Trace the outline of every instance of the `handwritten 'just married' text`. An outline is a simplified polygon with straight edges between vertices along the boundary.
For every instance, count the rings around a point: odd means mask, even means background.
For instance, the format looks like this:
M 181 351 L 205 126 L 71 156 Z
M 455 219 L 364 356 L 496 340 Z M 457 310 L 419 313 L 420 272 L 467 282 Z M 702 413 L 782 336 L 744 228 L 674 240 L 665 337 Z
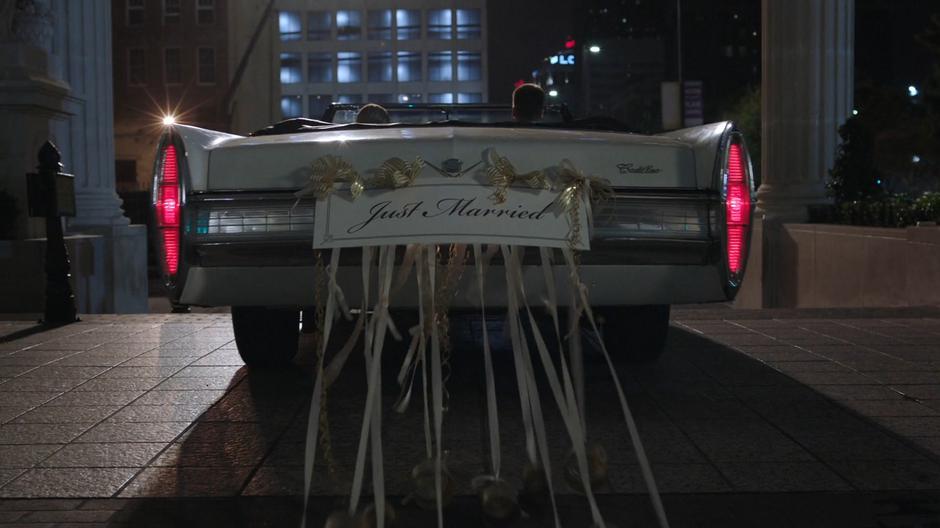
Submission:
M 378 202 L 370 208 L 366 219 L 349 227 L 346 231 L 349 234 L 357 233 L 369 226 L 380 221 L 407 219 L 415 217 L 431 219 L 441 217 L 490 217 L 538 221 L 551 210 L 556 202 L 550 201 L 540 210 L 525 209 L 522 204 L 504 207 L 495 207 L 484 205 L 479 205 L 476 198 L 443 198 L 428 207 L 423 200 L 395 206 L 391 200 Z

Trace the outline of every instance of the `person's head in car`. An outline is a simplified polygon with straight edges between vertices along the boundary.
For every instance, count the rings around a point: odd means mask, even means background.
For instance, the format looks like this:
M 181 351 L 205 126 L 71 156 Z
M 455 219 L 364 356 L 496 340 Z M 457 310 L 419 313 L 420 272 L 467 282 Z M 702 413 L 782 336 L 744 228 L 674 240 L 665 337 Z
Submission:
M 521 122 L 532 122 L 541 120 L 543 115 L 543 108 L 545 97 L 543 89 L 535 84 L 527 83 L 519 86 L 513 91 L 512 100 L 512 114 L 514 121 Z
M 361 107 L 358 111 L 356 117 L 356 123 L 361 123 L 382 124 L 390 122 L 390 118 L 386 109 L 380 105 L 371 103 L 369 103 Z

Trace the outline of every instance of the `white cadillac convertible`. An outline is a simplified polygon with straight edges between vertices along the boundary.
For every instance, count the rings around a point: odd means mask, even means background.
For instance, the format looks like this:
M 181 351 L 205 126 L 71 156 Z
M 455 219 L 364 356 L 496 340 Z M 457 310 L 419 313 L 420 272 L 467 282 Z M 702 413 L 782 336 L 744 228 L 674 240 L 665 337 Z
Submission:
M 235 336 L 241 357 L 251 366 L 289 362 L 298 348 L 300 312 L 314 305 L 318 256 L 313 244 L 317 203 L 312 196 L 299 200 L 294 194 L 309 185 L 313 160 L 335 157 L 365 175 L 389 159 L 422 160 L 426 165 L 417 179 L 468 176 L 487 171 L 486 152 L 498 151 L 521 174 L 539 171 L 562 160 L 599 181 L 604 180 L 607 193 L 589 209 L 587 250 L 579 253 L 580 274 L 609 349 L 640 360 L 656 359 L 664 346 L 671 304 L 717 302 L 733 299 L 742 282 L 748 250 L 754 192 L 752 172 L 743 137 L 728 121 L 656 135 L 631 134 L 623 125 L 608 119 L 574 119 L 558 109 L 547 109 L 545 122 L 527 124 L 511 123 L 510 108 L 485 105 L 389 105 L 392 124 L 353 124 L 356 105 L 333 105 L 323 121 L 293 118 L 244 137 L 182 125 L 169 126 L 161 139 L 155 165 L 152 200 L 160 258 L 171 303 L 183 306 L 231 306 Z M 344 249 L 335 278 L 347 299 L 357 299 L 361 289 L 358 252 Z M 535 303 L 544 285 L 544 269 L 527 265 L 528 255 L 523 260 L 522 282 Z M 486 304 L 493 307 L 507 307 L 505 282 L 487 281 Z M 416 308 L 418 295 L 408 287 L 397 290 L 394 306 Z M 475 293 L 453 296 L 452 308 L 473 308 L 481 297 Z M 498 253 L 488 263 L 490 269 L 503 266 Z M 553 268 L 558 277 L 568 273 L 561 262 Z M 472 273 L 467 273 L 465 291 L 472 292 Z M 320 261 L 329 261 L 329 248 L 319 254 Z M 399 251 L 396 267 L 407 258 Z M 570 298 L 560 291 L 559 304 Z

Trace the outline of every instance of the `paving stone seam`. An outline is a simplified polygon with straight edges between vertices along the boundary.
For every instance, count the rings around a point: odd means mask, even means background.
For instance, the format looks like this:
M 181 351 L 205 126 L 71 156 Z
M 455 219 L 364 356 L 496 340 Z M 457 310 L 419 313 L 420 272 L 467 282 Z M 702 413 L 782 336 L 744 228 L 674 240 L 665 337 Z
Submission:
M 741 404 L 760 417 L 766 423 L 776 430 L 785 437 L 797 445 L 813 458 L 816 462 L 820 463 L 850 487 L 854 491 L 860 491 L 854 484 L 823 459 L 786 431 L 775 423 L 753 406 L 748 404 L 746 400 L 742 398 L 736 393 L 732 391 L 734 400 Z M 724 385 L 703 369 L 703 373 L 717 383 Z
M 150 458 L 144 466 L 125 482 L 112 494 L 111 498 L 118 498 L 123 491 L 140 476 L 146 470 L 150 468 L 157 460 L 162 455 L 183 437 L 188 432 L 200 424 L 198 416 L 186 427 L 178 434 L 158 451 L 154 456 Z M 220 402 L 227 395 L 245 380 L 248 376 L 242 376 L 230 389 L 226 390 L 225 394 L 200 414 L 200 417 L 208 412 Z M 248 481 L 242 483 L 239 489 L 243 490 Z
M 775 423 L 735 392 L 731 391 L 733 399 L 756 414 L 766 423 L 776 430 L 785 437 L 797 445 L 813 458 L 816 462 L 820 463 L 848 485 L 854 490 L 859 491 L 856 486 L 828 463 L 802 443 L 782 428 Z M 792 376 L 758 359 L 753 357 L 734 347 L 728 347 L 739 353 L 745 354 L 755 360 L 759 361 L 768 367 L 792 379 Z M 704 375 L 720 385 L 725 386 L 722 382 L 707 371 L 692 362 L 691 364 L 700 370 Z M 775 340 L 777 339 L 762 332 L 757 331 L 755 332 Z M 747 328 L 733 321 L 725 321 L 745 328 Z M 802 347 L 791 345 L 798 349 L 802 349 Z M 812 353 L 811 351 L 803 349 L 804 351 Z M 722 471 L 723 477 L 727 478 Z M 708 338 L 707 333 L 704 337 Z
M 678 424 L 668 411 L 650 391 L 644 388 L 644 392 L 649 396 L 649 398 L 667 420 L 680 431 L 684 438 L 692 444 L 696 450 L 703 458 L 719 475 L 729 489 L 734 490 L 735 488 L 731 481 L 725 473 L 718 465 L 690 435 L 686 430 Z M 683 362 L 700 371 L 699 367 L 688 361 Z M 643 385 L 634 377 L 634 381 L 638 382 L 642 388 Z
M 922 447 L 905 436 L 891 429 L 884 426 L 872 417 L 864 415 L 844 406 L 837 400 L 831 398 L 823 393 L 820 393 L 823 398 L 837 405 L 852 414 L 856 415 L 881 432 L 903 444 L 907 447 L 924 456 L 933 462 L 940 463 L 940 455 L 928 449 Z M 751 406 L 744 400 L 735 394 L 739 401 L 804 449 L 850 485 L 854 489 L 861 491 L 855 485 L 829 464 L 815 455 L 811 450 L 778 426 L 757 409 Z M 912 399 L 901 391 L 888 384 L 876 380 L 875 384 L 886 388 L 896 393 L 903 399 Z M 794 378 L 788 373 L 764 362 L 762 362 L 786 376 L 814 390 L 815 386 L 801 381 Z M 847 365 L 842 365 L 839 361 L 829 358 L 825 359 L 841 365 L 868 378 L 874 379 Z M 835 338 L 855 347 L 870 348 L 846 340 Z M 791 345 L 806 352 L 814 353 L 797 345 Z M 805 329 L 823 335 L 826 335 L 811 329 Z M 707 376 L 712 377 L 708 372 L 703 372 Z M 744 353 L 736 348 L 737 352 Z
M 54 456 L 72 443 L 70 442 L 62 444 L 55 443 L 60 447 L 34 463 L 32 468 L 25 468 L 17 477 L 12 478 L 0 485 L 0 490 L 9 485 L 20 477 L 28 470 L 42 467 L 42 463 Z M 119 488 L 112 497 L 115 497 L 147 467 L 156 460 L 156 458 L 174 442 L 194 425 L 196 422 L 195 420 L 190 426 L 186 428 L 162 449 L 159 453 L 149 460 L 145 466 Z M 98 425 L 105 422 L 115 414 L 119 412 L 126 407 L 131 405 L 151 391 L 142 391 L 142 394 L 122 406 L 120 406 L 115 411 L 96 422 L 92 423 L 80 433 L 76 438 L 86 433 Z M 117 365 L 112 366 L 97 374 L 81 384 L 79 386 L 89 382 L 102 376 L 102 375 L 116 367 L 120 366 L 127 362 L 160 346 L 159 344 L 153 348 L 142 352 L 134 357 L 128 358 Z M 162 325 L 158 324 L 150 328 L 141 330 L 122 337 L 117 337 L 111 340 L 101 343 L 101 345 L 106 344 L 112 344 L 116 341 L 132 336 L 141 334 Z M 71 354 L 63 357 L 35 367 L 11 379 L 15 379 L 25 374 L 42 366 L 47 366 L 65 358 L 84 352 L 85 351 L 76 351 L 75 354 Z M 226 345 L 222 344 L 212 350 L 198 357 L 194 357 L 189 364 L 180 366 L 175 372 L 178 372 L 187 366 Z M 168 342 L 173 342 L 195 334 L 207 327 L 193 328 L 189 333 L 182 334 Z M 5 424 L 33 410 L 37 409 L 48 402 L 30 408 L 4 422 Z M 57 398 L 75 390 L 74 388 L 60 394 Z M 78 333 L 85 333 L 92 332 L 97 328 L 85 330 Z M 232 388 L 238 385 L 244 379 L 244 375 L 239 380 Z M 49 342 L 58 338 L 43 342 Z M 79 335 L 77 333 L 69 335 Z
M 770 335 L 758 332 L 776 341 L 784 341 L 785 345 L 792 347 L 840 366 L 866 378 L 873 380 L 872 385 L 878 385 L 898 394 L 898 396 L 905 399 L 910 398 L 902 391 L 894 387 L 893 384 L 886 383 L 874 377 L 869 373 L 861 371 L 836 359 L 817 353 L 810 349 L 798 344 L 786 343 L 785 340 L 780 340 Z M 919 369 L 916 365 L 902 358 L 899 358 L 868 346 L 855 343 L 851 341 L 797 325 L 798 328 L 822 336 L 840 341 L 850 346 L 864 349 L 904 363 L 910 363 L 912 372 Z M 801 383 L 803 382 L 795 378 L 785 371 L 760 359 L 748 354 L 751 357 L 767 365 Z M 746 352 L 736 347 L 732 346 L 735 350 L 746 354 Z

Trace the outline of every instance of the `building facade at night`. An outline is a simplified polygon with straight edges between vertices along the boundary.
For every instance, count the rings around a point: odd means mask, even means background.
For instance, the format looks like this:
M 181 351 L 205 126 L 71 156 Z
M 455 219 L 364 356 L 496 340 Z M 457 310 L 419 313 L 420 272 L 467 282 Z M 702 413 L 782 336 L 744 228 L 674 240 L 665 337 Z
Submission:
M 412 0 L 408 1 L 370 0 L 351 2 L 308 0 L 277 0 L 277 17 L 279 48 L 276 59 L 281 96 L 280 105 L 283 118 L 302 117 L 320 118 L 331 102 L 355 103 L 374 102 L 478 103 L 487 101 L 486 4 L 484 0 L 470 0 L 458 3 L 441 0 Z
M 117 189 L 123 192 L 148 189 L 150 181 L 154 154 L 164 115 L 173 115 L 182 122 L 208 128 L 227 130 L 229 123 L 222 103 L 228 89 L 227 0 L 166 0 L 159 2 L 139 0 L 112 0 L 114 116 Z
M 546 56 L 532 73 L 534 81 L 542 85 L 550 95 L 549 100 L 567 103 L 575 114 L 612 116 L 643 132 L 661 129 L 663 106 L 663 82 L 690 81 L 685 90 L 691 94 L 696 88 L 699 107 L 690 109 L 706 121 L 720 119 L 723 110 L 749 88 L 758 85 L 760 80 L 760 3 L 747 0 L 732 0 L 718 3 L 680 2 L 682 27 L 681 40 L 677 34 L 677 3 L 649 0 L 596 0 L 579 7 L 572 15 L 581 27 L 564 43 L 559 37 L 558 47 L 546 50 Z

